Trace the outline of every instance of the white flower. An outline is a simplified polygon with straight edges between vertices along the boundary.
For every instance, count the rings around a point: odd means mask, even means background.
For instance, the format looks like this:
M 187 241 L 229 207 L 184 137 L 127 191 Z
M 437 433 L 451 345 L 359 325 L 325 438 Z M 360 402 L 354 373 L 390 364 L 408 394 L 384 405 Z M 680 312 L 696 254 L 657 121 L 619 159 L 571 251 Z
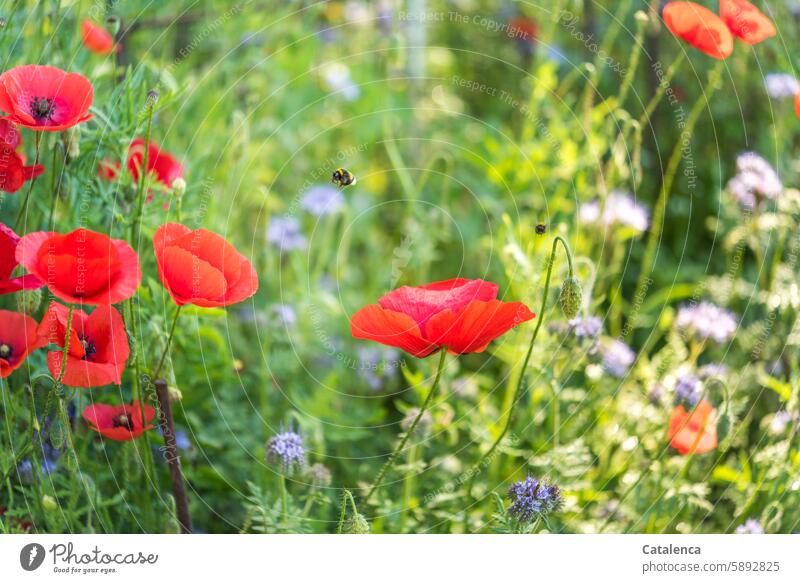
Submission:
M 800 83 L 793 75 L 785 73 L 770 73 L 765 76 L 764 82 L 767 93 L 769 97 L 776 100 L 790 98 L 800 91 Z
M 618 225 L 630 227 L 639 232 L 643 232 L 648 228 L 649 222 L 648 212 L 644 206 L 636 202 L 631 194 L 615 190 L 608 194 L 604 206 L 600 201 L 596 200 L 580 205 L 579 216 L 582 221 L 589 223 L 599 223 L 607 227 Z

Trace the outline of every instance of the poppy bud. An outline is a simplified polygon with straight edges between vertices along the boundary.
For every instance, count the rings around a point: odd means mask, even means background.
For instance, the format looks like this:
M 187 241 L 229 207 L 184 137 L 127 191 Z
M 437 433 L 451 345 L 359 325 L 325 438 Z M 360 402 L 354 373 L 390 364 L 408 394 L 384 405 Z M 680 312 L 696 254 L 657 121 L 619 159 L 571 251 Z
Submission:
M 120 19 L 115 16 L 109 16 L 106 20 L 106 25 L 109 32 L 112 36 L 116 37 L 117 34 L 120 28 Z
M 580 309 L 582 298 L 582 289 L 579 280 L 573 277 L 567 277 L 564 281 L 562 285 L 559 297 L 559 301 L 562 311 L 566 318 L 571 319 L 576 317 Z
M 80 144 L 79 131 L 76 125 L 75 126 L 66 131 L 66 148 L 69 159 L 74 160 L 80 155 Z
M 58 503 L 52 496 L 48 495 L 44 495 L 42 498 L 42 506 L 44 510 L 49 511 L 56 511 L 59 507 Z
M 147 107 L 155 105 L 159 98 L 159 93 L 155 90 L 151 90 L 147 92 L 146 103 Z
M 172 186 L 173 192 L 176 198 L 181 198 L 185 192 L 187 185 L 184 179 L 179 177 L 172 181 Z
M 649 17 L 647 13 L 646 12 L 642 10 L 638 10 L 634 15 L 635 19 L 640 22 L 645 23 L 649 21 Z
M 29 316 L 36 312 L 41 304 L 42 294 L 41 289 L 35 289 L 33 290 L 24 290 L 17 293 L 16 298 L 17 307 L 18 311 Z
M 353 517 L 347 520 L 343 529 L 346 534 L 370 534 L 370 525 L 364 516 L 357 512 Z

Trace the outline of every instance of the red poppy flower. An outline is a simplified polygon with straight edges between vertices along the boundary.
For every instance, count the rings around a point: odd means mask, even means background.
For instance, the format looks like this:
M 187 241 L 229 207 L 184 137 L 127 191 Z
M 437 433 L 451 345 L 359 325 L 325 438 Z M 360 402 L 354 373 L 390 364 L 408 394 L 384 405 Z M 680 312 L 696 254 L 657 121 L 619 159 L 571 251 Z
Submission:
M 80 228 L 66 235 L 50 232 L 37 232 L 26 235 L 20 241 L 16 250 L 16 258 L 27 270 L 46 283 L 53 295 L 66 302 L 94 305 L 118 303 L 133 296 L 142 278 L 137 255 L 125 241 L 111 239 L 103 234 Z
M 90 51 L 97 54 L 106 55 L 114 52 L 114 40 L 112 35 L 103 28 L 94 24 L 88 20 L 82 21 L 82 40 L 85 47 Z
M 10 145 L 6 143 L 0 142 L 0 190 L 11 193 L 17 192 L 27 180 L 32 180 L 44 172 L 43 165 L 26 166 L 23 157 Z
M 98 306 L 89 316 L 82 310 L 74 309 L 70 329 L 70 339 L 66 362 L 66 371 L 63 377 L 63 383 L 68 386 L 77 387 L 97 387 L 113 384 L 120 384 L 130 352 L 127 335 L 122 318 L 117 310 L 109 306 Z M 54 378 L 59 378 L 61 373 L 68 315 L 68 307 L 52 302 L 38 328 L 39 335 L 63 349 L 59 351 L 50 351 L 47 356 L 48 368 Z
M 0 75 L 0 110 L 10 113 L 8 121 L 20 126 L 39 131 L 60 131 L 91 119 L 94 115 L 87 113 L 93 102 L 93 89 L 91 83 L 82 75 L 75 73 L 68 73 L 52 66 L 26 65 L 11 69 Z
M 795 94 L 794 101 L 795 112 L 797 117 L 800 118 L 800 92 L 799 92 Z
M 23 290 L 37 289 L 45 285 L 35 275 L 28 274 L 12 278 L 11 276 L 18 263 L 15 253 L 20 237 L 11 229 L 4 224 L 0 222 L 0 295 L 11 293 Z
M 671 446 L 676 449 L 682 455 L 693 453 L 701 454 L 711 451 L 717 447 L 717 439 L 716 422 L 712 417 L 717 413 L 708 401 L 702 400 L 690 414 L 682 405 L 674 408 L 669 424 L 668 436 Z
M 663 16 L 666 26 L 672 33 L 704 53 L 717 59 L 726 59 L 732 52 L 734 47 L 732 34 L 723 20 L 718 16 L 708 9 L 693 2 L 683 1 L 669 2 L 663 9 Z
M 351 330 L 353 337 L 367 339 L 400 348 L 417 357 L 425 357 L 442 347 L 459 354 L 483 351 L 490 342 L 523 322 L 533 319 L 535 315 L 522 302 L 503 302 L 496 299 L 498 289 L 497 285 L 479 279 L 473 280 L 458 278 L 416 287 L 405 286 L 395 290 L 379 299 L 378 304 L 369 305 L 356 312 L 351 319 Z
M 5 310 L 0 310 L 0 379 L 8 376 L 24 362 L 28 354 L 48 343 L 37 334 L 37 324 L 35 320 L 27 315 Z
M 21 134 L 13 123 L 6 117 L 0 117 L 0 142 L 4 142 L 16 150 L 19 148 L 22 143 L 22 138 Z
M 103 180 L 112 181 L 116 179 L 122 166 L 119 161 L 113 162 L 106 158 L 104 158 L 98 163 L 97 172 L 97 176 Z
M 539 27 L 536 21 L 526 17 L 522 16 L 511 19 L 508 23 L 508 35 L 523 41 L 530 43 L 535 42 L 539 34 Z
M 147 164 L 147 174 L 154 174 L 158 182 L 169 188 L 175 179 L 183 176 L 183 167 L 177 159 L 166 151 L 159 149 L 155 143 L 150 142 Z M 145 139 L 137 138 L 130 144 L 128 152 L 128 168 L 134 181 L 139 181 L 139 171 L 143 162 Z
M 137 438 L 145 431 L 153 428 L 151 422 L 155 415 L 155 411 L 153 407 L 145 405 L 144 410 L 145 419 L 142 418 L 142 408 L 137 400 L 132 403 L 115 406 L 98 403 L 85 408 L 82 414 L 83 418 L 90 424 L 90 428 L 111 439 L 119 441 L 131 440 Z
M 222 237 L 204 229 L 192 230 L 180 224 L 169 223 L 161 226 L 156 232 L 153 241 L 158 270 L 161 281 L 176 304 L 183 305 L 188 303 L 203 307 L 220 307 L 237 303 L 252 296 L 258 290 L 258 276 L 250 262 Z
M 746 0 L 720 0 L 720 15 L 732 33 L 747 44 L 755 45 L 777 34 L 773 22 L 756 7 Z

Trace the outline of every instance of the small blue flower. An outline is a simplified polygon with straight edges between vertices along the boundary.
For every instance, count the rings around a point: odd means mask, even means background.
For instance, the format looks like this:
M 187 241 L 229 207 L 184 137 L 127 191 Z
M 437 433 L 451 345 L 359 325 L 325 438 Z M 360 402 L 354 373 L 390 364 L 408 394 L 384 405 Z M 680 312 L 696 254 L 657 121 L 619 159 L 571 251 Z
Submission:
M 514 484 L 509 489 L 508 496 L 512 503 L 508 510 L 509 514 L 521 523 L 529 523 L 536 519 L 558 510 L 563 505 L 563 498 L 558 487 L 528 476 L 525 479 Z
M 268 232 L 268 242 L 279 249 L 283 253 L 288 251 L 305 249 L 307 244 L 305 236 L 301 233 L 299 220 L 295 217 L 289 216 L 284 217 L 274 217 L 270 220 Z
M 270 319 L 275 325 L 286 329 L 293 328 L 297 322 L 297 317 L 294 308 L 288 304 L 273 304 L 269 309 Z
M 690 407 L 694 407 L 699 401 L 702 394 L 702 384 L 699 379 L 690 375 L 679 378 L 675 386 L 675 400 L 676 404 L 687 403 Z
M 274 465 L 279 465 L 284 472 L 291 473 L 295 468 L 302 469 L 305 465 L 305 451 L 302 437 L 291 429 L 284 430 L 282 425 L 279 432 L 267 442 L 266 451 L 267 461 Z
M 736 534 L 764 534 L 764 530 L 761 524 L 758 520 L 754 519 L 747 519 L 744 524 L 740 525 L 736 530 Z
M 332 186 L 326 185 L 318 185 L 309 189 L 302 197 L 300 203 L 301 207 L 311 214 L 318 217 L 333 214 L 339 211 L 344 205 L 344 198 L 340 190 Z
M 703 301 L 698 304 L 684 306 L 679 309 L 676 319 L 676 324 L 679 329 L 701 341 L 711 339 L 720 344 L 725 342 L 733 336 L 737 328 L 737 322 L 733 313 L 709 302 Z
M 606 371 L 613 376 L 619 378 L 623 378 L 627 373 L 630 367 L 636 359 L 636 354 L 624 343 L 618 340 L 614 340 L 602 347 L 601 352 L 603 360 L 603 366 Z
M 602 321 L 600 318 L 593 316 L 587 317 L 578 317 L 568 321 L 568 323 L 575 336 L 579 338 L 587 338 L 589 339 L 596 338 L 602 330 Z
M 33 473 L 33 465 L 30 459 L 25 459 L 17 465 L 17 471 L 19 479 L 21 483 L 27 485 L 32 484 L 34 480 Z

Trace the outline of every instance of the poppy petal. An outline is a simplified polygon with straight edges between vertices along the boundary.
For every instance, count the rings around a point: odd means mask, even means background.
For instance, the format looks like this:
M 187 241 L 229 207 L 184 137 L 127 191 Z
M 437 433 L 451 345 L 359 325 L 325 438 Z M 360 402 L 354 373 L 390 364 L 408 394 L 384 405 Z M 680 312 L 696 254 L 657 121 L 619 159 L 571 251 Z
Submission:
M 447 347 L 451 352 L 461 354 L 483 351 L 491 341 L 524 322 L 532 319 L 536 316 L 522 302 L 503 302 L 499 300 L 470 302 L 460 313 L 448 309 L 435 315 L 428 321 L 426 337 L 436 344 Z
M 352 336 L 356 338 L 372 340 L 382 344 L 399 348 L 417 357 L 422 358 L 431 354 L 437 348 L 432 343 L 423 338 L 416 322 L 409 316 L 403 313 L 385 309 L 378 305 L 370 304 L 361 309 L 352 316 L 350 324 Z

